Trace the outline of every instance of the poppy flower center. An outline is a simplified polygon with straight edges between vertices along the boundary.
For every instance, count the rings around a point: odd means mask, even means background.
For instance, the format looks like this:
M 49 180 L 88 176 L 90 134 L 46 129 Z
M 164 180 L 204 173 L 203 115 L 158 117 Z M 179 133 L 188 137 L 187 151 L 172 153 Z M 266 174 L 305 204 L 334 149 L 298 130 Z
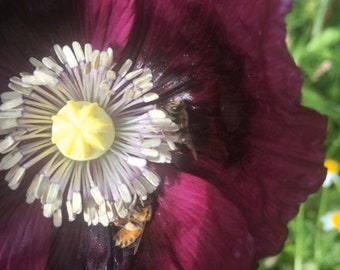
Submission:
M 60 226 L 63 219 L 75 220 L 77 214 L 83 214 L 84 221 L 89 225 L 96 225 L 100 223 L 105 226 L 125 218 L 136 205 L 142 205 L 151 193 L 155 192 L 161 181 L 160 177 L 150 169 L 150 163 L 171 163 L 171 151 L 176 150 L 176 144 L 182 142 L 181 127 L 175 121 L 174 116 L 157 103 L 159 96 L 154 89 L 152 71 L 145 67 L 135 67 L 130 58 L 121 64 L 115 63 L 112 49 L 101 51 L 93 49 L 89 43 L 83 47 L 77 42 L 73 42 L 72 47 L 55 45 L 54 50 L 59 62 L 50 56 L 44 57 L 41 61 L 33 57 L 28 59 L 35 68 L 33 74 L 22 72 L 20 76 L 10 78 L 9 91 L 1 93 L 0 118 L 0 134 L 4 137 L 0 142 L 0 152 L 3 156 L 0 162 L 0 170 L 8 170 L 5 179 L 11 189 L 15 190 L 24 181 L 28 187 L 25 199 L 29 204 L 38 199 L 42 204 L 44 217 L 53 217 L 54 226 Z M 32 180 L 26 175 L 33 175 Z
M 61 109 L 60 109 L 57 115 L 52 116 L 52 142 L 56 144 L 60 152 L 65 156 L 71 159 L 80 161 L 96 159 L 105 153 L 111 146 L 114 140 L 114 126 L 112 120 L 104 110 L 99 107 L 97 103 L 92 103 L 81 101 L 70 101 Z

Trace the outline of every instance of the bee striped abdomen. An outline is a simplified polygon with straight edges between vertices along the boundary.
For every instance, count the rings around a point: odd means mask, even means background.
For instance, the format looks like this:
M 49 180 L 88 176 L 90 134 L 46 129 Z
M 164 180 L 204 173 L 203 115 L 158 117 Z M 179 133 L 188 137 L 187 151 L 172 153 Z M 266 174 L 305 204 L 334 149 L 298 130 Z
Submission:
M 138 238 L 141 234 L 143 230 L 143 227 L 142 227 L 137 224 L 133 224 L 132 222 L 128 222 L 119 232 L 115 237 L 115 246 L 117 246 L 121 248 L 124 248 L 129 246 L 133 244 Z

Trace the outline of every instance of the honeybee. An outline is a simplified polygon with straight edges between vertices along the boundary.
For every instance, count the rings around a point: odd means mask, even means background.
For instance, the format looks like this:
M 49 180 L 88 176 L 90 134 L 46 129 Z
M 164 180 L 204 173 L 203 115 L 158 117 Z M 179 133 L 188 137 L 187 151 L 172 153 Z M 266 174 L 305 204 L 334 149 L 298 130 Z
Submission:
M 114 224 L 115 226 L 120 228 L 118 232 L 113 236 L 114 245 L 118 247 L 123 248 L 129 247 L 133 245 L 134 247 L 134 255 L 136 254 L 146 223 L 151 220 L 152 214 L 152 210 L 151 201 L 150 200 L 143 202 L 143 205 L 141 204 L 136 205 L 136 207 L 130 210 L 126 218 L 115 221 Z
M 197 160 L 197 155 L 196 151 L 192 142 L 191 136 L 190 136 L 188 127 L 189 123 L 189 117 L 188 113 L 186 109 L 186 106 L 183 100 L 170 100 L 167 104 L 163 105 L 165 110 L 175 123 L 179 126 L 180 130 L 178 131 L 180 135 L 180 143 L 185 143 L 190 150 L 195 160 Z

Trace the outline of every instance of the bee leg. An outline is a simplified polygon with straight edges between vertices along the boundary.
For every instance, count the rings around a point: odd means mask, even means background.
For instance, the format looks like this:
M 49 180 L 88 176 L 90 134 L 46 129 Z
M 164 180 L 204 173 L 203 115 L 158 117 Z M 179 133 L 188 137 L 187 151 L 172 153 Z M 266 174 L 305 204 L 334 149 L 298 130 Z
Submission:
M 189 148 L 191 151 L 193 157 L 196 161 L 198 158 L 197 157 L 197 153 L 194 147 L 189 147 Z
M 190 135 L 187 130 L 187 133 L 183 135 L 184 142 L 189 150 L 190 150 L 192 155 L 195 160 L 199 159 L 197 157 L 197 153 L 195 148 L 192 142 L 192 139 Z

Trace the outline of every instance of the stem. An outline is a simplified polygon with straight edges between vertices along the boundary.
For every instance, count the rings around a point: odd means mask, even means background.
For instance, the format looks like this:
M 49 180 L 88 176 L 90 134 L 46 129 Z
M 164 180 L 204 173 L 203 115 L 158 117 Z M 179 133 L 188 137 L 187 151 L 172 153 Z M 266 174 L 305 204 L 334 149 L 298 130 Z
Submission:
M 340 195 L 340 182 L 338 182 L 334 183 L 334 184 L 336 188 L 336 192 L 337 190 L 338 195 Z
M 331 0 L 322 0 L 319 2 L 319 6 L 316 15 L 316 19 L 315 19 L 312 31 L 312 39 L 318 37 L 322 30 L 328 8 L 331 2 Z
M 338 134 L 335 139 L 332 139 L 332 144 L 329 148 L 328 146 L 329 150 L 327 151 L 327 155 L 331 157 L 332 156 L 336 156 L 336 153 L 340 145 L 340 134 Z
M 302 204 L 296 219 L 296 236 L 295 251 L 294 266 L 294 270 L 303 270 L 303 254 L 305 235 L 303 226 L 304 224 L 304 218 L 305 208 L 304 204 Z
M 316 266 L 315 265 L 315 270 L 321 269 L 320 268 L 320 262 L 323 254 L 322 235 L 320 231 L 321 229 L 321 224 L 320 220 L 322 216 L 326 211 L 328 202 L 328 189 L 330 188 L 321 188 L 321 192 L 320 196 L 319 207 L 315 224 L 316 224 L 317 232 L 315 236 L 314 245 L 314 255 Z

